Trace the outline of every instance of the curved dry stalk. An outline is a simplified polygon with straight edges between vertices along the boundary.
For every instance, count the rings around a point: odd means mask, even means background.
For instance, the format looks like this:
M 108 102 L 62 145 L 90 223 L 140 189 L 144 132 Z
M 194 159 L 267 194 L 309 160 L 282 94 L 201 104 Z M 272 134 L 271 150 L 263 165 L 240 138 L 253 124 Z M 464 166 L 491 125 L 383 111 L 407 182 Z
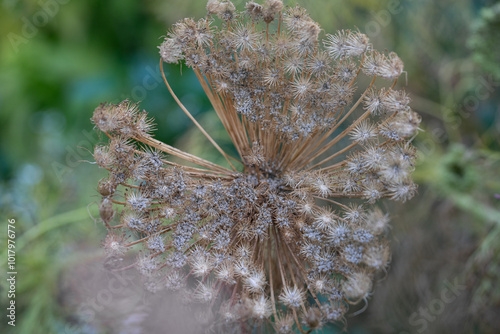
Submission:
M 191 120 L 212 144 L 224 157 L 234 171 L 236 171 L 236 169 L 230 160 L 230 156 L 226 154 L 204 129 L 196 120 L 180 101 L 173 91 L 168 82 L 166 78 L 165 74 L 163 70 L 163 62 L 160 58 L 160 67 L 163 79 L 170 93 L 176 102 L 183 111 Z
M 200 166 L 205 167 L 226 175 L 234 175 L 234 171 L 232 171 L 216 164 L 211 162 L 188 153 L 182 151 L 162 142 L 152 138 L 142 137 L 140 138 L 134 137 L 132 138 L 148 145 L 166 153 L 170 154 L 185 160 L 196 164 Z
M 269 273 L 270 291 L 273 313 L 276 321 L 278 318 L 276 307 L 276 303 L 274 295 L 273 279 L 272 270 L 272 248 L 271 239 L 269 236 L 268 241 L 268 263 L 269 269 L 268 267 Z M 269 229 L 269 233 L 271 233 L 271 229 L 272 227 L 270 225 Z

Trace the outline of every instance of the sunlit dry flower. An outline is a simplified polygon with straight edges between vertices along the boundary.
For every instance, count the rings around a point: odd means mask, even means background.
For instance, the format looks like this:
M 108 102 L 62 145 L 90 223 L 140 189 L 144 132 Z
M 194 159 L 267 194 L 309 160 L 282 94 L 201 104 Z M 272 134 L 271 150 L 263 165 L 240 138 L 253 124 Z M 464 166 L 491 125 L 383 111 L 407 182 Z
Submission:
M 186 18 L 175 24 L 160 47 L 161 59 L 168 63 L 183 62 L 193 70 L 239 155 L 230 157 L 196 121 L 175 95 L 165 77 L 167 88 L 181 108 L 225 160 L 225 164 L 216 164 L 153 139 L 153 123 L 135 103 L 103 104 L 95 110 L 92 121 L 109 139 L 108 145 L 95 146 L 94 157 L 99 166 L 109 171 L 109 176 L 99 182 L 98 189 L 103 198 L 100 204 L 100 216 L 110 233 L 104 242 L 108 255 L 115 259 L 137 245 L 143 247 L 135 263 L 112 262 L 127 268 L 135 267 L 143 274 L 149 289 L 185 290 L 187 303 L 203 304 L 210 308 L 211 327 L 218 333 L 230 328 L 274 328 L 278 333 L 305 332 L 319 328 L 328 322 L 342 322 L 349 305 L 369 298 L 377 272 L 386 270 L 390 259 L 390 251 L 385 237 L 389 219 L 374 203 L 383 197 L 405 202 L 415 194 L 416 188 L 411 179 L 416 153 L 410 142 L 418 130 L 420 117 L 410 109 L 408 94 L 396 88 L 397 79 L 403 72 L 403 63 L 395 53 L 386 54 L 373 50 L 365 34 L 344 30 L 320 40 L 320 28 L 300 6 L 284 9 L 281 0 L 267 0 L 262 4 L 251 1 L 240 14 L 228 0 L 210 0 L 207 6 L 208 16 L 198 21 Z M 368 75 L 367 85 L 358 78 Z

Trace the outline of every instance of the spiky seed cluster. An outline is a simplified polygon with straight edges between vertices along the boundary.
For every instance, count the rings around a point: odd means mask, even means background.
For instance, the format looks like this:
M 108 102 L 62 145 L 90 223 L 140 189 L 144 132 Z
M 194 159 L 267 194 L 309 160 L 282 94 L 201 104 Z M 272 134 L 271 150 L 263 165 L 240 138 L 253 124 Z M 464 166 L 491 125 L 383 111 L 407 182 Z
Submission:
M 109 144 L 95 147 L 94 157 L 98 165 L 109 171 L 109 176 L 99 182 L 99 191 L 103 197 L 99 212 L 110 233 L 105 243 L 109 256 L 118 257 L 134 245 L 142 245 L 141 255 L 133 265 L 146 277 L 149 289 L 191 289 L 190 301 L 210 305 L 223 326 L 256 322 L 273 325 L 280 334 L 290 332 L 295 326 L 302 332 L 320 327 L 327 322 L 341 321 L 349 306 L 369 297 L 376 272 L 385 269 L 391 257 L 385 235 L 389 217 L 371 204 L 384 197 L 405 202 L 417 191 L 411 179 L 416 153 L 410 143 L 418 128 L 420 117 L 410 109 L 408 94 L 395 88 L 397 79 L 403 72 L 403 64 L 395 53 L 384 54 L 372 49 L 367 37 L 360 32 L 344 30 L 319 40 L 320 28 L 300 6 L 283 10 L 282 1 L 268 0 L 263 4 L 248 1 L 245 12 L 238 12 L 230 1 L 210 0 L 207 6 L 208 16 L 198 21 L 186 19 L 175 24 L 160 48 L 161 58 L 168 63 L 183 61 L 194 71 L 239 154 L 240 160 L 229 157 L 202 128 L 178 100 L 165 79 L 168 88 L 180 106 L 227 161 L 225 168 L 155 140 L 151 135 L 152 123 L 136 105 L 126 101 L 117 105 L 103 104 L 97 108 L 92 119 L 97 128 L 109 137 Z M 375 89 L 376 77 L 392 80 L 387 88 Z M 182 159 L 190 166 L 176 164 L 166 159 L 166 154 Z M 356 92 L 363 74 L 370 78 L 363 91 Z

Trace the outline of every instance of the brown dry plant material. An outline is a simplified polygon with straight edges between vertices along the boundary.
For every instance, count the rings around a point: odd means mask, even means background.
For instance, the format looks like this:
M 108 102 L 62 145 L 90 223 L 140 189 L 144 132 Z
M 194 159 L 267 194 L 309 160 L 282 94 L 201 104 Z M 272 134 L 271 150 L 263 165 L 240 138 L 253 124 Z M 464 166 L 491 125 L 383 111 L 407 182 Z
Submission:
M 409 108 L 409 98 L 403 90 L 396 89 L 396 83 L 403 70 L 403 63 L 394 52 L 384 54 L 372 49 L 367 36 L 357 31 L 340 31 L 321 40 L 321 30 L 302 7 L 284 8 L 281 1 L 268 0 L 263 4 L 248 2 L 242 13 L 229 1 L 209 0 L 207 17 L 199 20 L 185 19 L 175 24 L 159 48 L 162 61 L 169 63 L 183 62 L 194 71 L 239 156 L 231 157 L 214 141 L 176 97 L 165 77 L 167 87 L 181 108 L 227 161 L 225 167 L 174 148 L 153 138 L 153 123 L 137 105 L 127 101 L 115 105 L 103 104 L 95 110 L 92 121 L 109 139 L 108 143 L 95 147 L 94 158 L 99 166 L 109 171 L 109 176 L 99 182 L 98 190 L 103 197 L 100 212 L 108 233 L 105 243 L 109 267 L 120 270 L 135 268 L 144 276 L 147 288 L 153 292 L 164 289 L 184 291 L 186 304 L 206 304 L 212 328 L 243 328 L 247 325 L 269 327 L 280 333 L 309 332 L 329 322 L 342 322 L 349 305 L 365 300 L 371 294 L 374 275 L 388 266 L 390 255 L 386 234 L 389 218 L 373 204 L 382 197 L 406 202 L 417 190 L 411 179 L 416 153 L 410 142 L 418 129 L 420 117 Z M 134 263 L 120 268 L 114 268 L 128 250 L 140 246 L 140 254 Z M 186 161 L 185 165 L 171 162 L 168 155 Z

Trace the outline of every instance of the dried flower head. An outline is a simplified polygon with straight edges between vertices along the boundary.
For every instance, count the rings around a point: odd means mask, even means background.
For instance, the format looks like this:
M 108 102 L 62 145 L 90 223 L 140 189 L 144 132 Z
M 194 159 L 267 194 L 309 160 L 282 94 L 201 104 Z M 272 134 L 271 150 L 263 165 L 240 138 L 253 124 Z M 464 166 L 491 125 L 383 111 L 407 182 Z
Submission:
M 405 202 L 415 194 L 416 188 L 411 179 L 416 154 L 410 143 L 418 128 L 420 117 L 410 109 L 408 94 L 395 88 L 397 80 L 403 71 L 403 63 L 395 53 L 384 54 L 372 49 L 367 37 L 363 33 L 343 30 L 320 41 L 321 29 L 300 6 L 284 9 L 282 1 L 266 0 L 262 5 L 250 0 L 241 14 L 228 0 L 210 0 L 207 5 L 208 17 L 200 20 L 184 19 L 176 24 L 160 46 L 161 59 L 169 64 L 182 61 L 193 70 L 239 155 L 231 158 L 198 123 L 175 95 L 166 79 L 167 88 L 181 108 L 226 160 L 225 165 L 219 165 L 180 150 L 154 139 L 152 121 L 134 103 L 103 104 L 95 110 L 92 121 L 109 139 L 108 145 L 95 147 L 94 158 L 99 166 L 109 171 L 109 176 L 99 182 L 99 192 L 103 197 L 100 207 L 101 218 L 110 232 L 105 244 L 110 256 L 120 256 L 133 245 L 143 245 L 139 259 L 127 267 L 136 267 L 155 286 L 174 290 L 191 289 L 186 300 L 210 305 L 215 327 L 270 322 L 279 333 L 290 333 L 295 327 L 302 332 L 316 329 L 328 322 L 341 322 L 350 305 L 370 296 L 375 274 L 386 269 L 391 256 L 385 234 L 389 217 L 373 205 L 381 197 Z M 175 156 L 187 164 L 173 163 L 166 155 Z M 358 89 L 365 74 L 369 79 L 362 90 Z M 136 239 L 125 244 L 122 234 Z

